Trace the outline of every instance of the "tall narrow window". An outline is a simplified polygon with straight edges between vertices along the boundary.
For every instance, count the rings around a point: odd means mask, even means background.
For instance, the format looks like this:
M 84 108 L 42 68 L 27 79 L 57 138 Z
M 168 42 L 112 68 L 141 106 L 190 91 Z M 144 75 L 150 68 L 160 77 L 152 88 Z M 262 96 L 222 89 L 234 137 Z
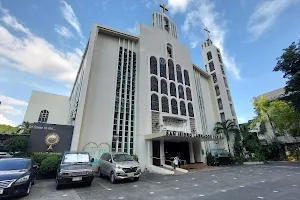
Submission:
M 188 112 L 190 117 L 194 117 L 194 115 L 192 103 L 188 103 Z
M 177 82 L 184 84 L 183 83 L 182 75 L 181 66 L 177 64 L 176 66 L 177 76 Z
M 178 107 L 176 99 L 172 99 L 171 101 L 171 105 L 172 109 L 171 107 L 172 111 L 172 114 L 178 114 Z
M 218 105 L 220 111 L 221 110 L 223 109 L 222 99 L 220 98 L 216 101 L 218 101 Z
M 180 111 L 181 115 L 187 116 L 186 115 L 186 109 L 184 101 L 181 101 L 180 104 Z
M 176 97 L 177 96 L 176 93 L 176 88 L 175 83 L 171 82 L 170 85 L 170 95 Z
M 211 72 L 215 70 L 215 69 L 213 61 L 212 60 L 209 64 L 210 73 Z
M 160 58 L 160 76 L 166 78 L 167 78 L 166 71 L 166 62 L 164 58 Z
M 178 88 L 179 98 L 185 99 L 184 98 L 184 93 L 183 86 L 179 85 Z
M 159 111 L 159 100 L 157 95 L 156 94 L 152 94 L 151 97 L 151 110 Z
M 192 101 L 192 97 L 190 88 L 186 88 L 186 94 L 187 100 L 188 100 Z
M 221 120 L 224 121 L 226 120 L 225 115 L 225 113 L 223 112 L 221 113 L 220 114 Z
M 173 62 L 170 58 L 168 61 L 169 78 L 169 80 L 174 80 L 175 82 L 175 77 L 174 66 Z
M 162 108 L 162 112 L 166 112 L 167 114 L 169 111 L 169 106 L 167 97 L 163 96 L 161 99 Z
M 223 75 L 225 75 L 225 71 L 224 70 L 223 65 L 220 65 L 221 69 Z
M 217 78 L 216 73 L 213 73 L 212 76 L 214 84 L 215 83 L 217 83 Z
M 151 91 L 159 92 L 158 91 L 158 79 L 157 81 L 156 77 L 152 76 L 151 79 Z
M 227 81 L 225 77 L 223 77 L 225 86 L 228 87 L 228 85 Z
M 229 102 L 230 101 L 232 101 L 231 94 L 230 96 L 229 90 L 226 90 Z
M 168 57 L 173 58 L 173 56 L 172 45 L 168 43 L 167 46 L 167 51 Z
M 161 80 L 161 94 L 165 94 L 168 95 L 168 89 L 167 82 L 165 80 Z
M 232 115 L 235 116 L 235 114 L 234 109 L 232 104 L 230 104 L 230 107 Z
M 207 54 L 207 57 L 208 61 L 212 59 L 212 54 L 210 50 Z
M 49 111 L 47 110 L 42 110 L 40 113 L 38 120 L 38 122 L 43 123 L 47 123 L 49 114 Z
M 157 59 L 153 56 L 151 56 L 150 59 L 150 73 L 153 74 L 157 75 Z
M 215 87 L 216 96 L 219 96 L 220 94 L 219 86 L 217 84 Z
M 189 74 L 187 70 L 184 70 L 184 74 L 185 84 L 186 85 L 190 86 Z
M 220 63 L 222 63 L 222 60 L 220 54 L 218 54 L 218 58 Z

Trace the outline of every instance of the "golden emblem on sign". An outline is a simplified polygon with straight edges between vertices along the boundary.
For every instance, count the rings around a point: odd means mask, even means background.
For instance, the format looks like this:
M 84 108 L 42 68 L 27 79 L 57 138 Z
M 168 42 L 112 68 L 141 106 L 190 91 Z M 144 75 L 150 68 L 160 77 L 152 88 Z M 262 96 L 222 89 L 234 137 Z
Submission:
M 58 144 L 60 139 L 58 134 L 54 133 L 49 133 L 45 138 L 45 143 L 50 146 L 48 147 L 47 151 L 53 151 L 53 146 L 57 145 Z

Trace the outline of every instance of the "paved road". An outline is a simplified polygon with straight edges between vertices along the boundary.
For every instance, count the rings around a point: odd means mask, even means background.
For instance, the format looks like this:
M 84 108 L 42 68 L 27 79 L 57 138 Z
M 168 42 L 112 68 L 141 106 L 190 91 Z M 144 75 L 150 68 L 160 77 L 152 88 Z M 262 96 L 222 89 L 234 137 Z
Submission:
M 170 199 L 187 200 L 199 199 L 206 200 L 251 200 L 255 199 L 276 200 L 300 200 L 300 163 L 275 162 L 266 165 L 250 166 L 238 166 L 222 167 L 216 170 L 201 172 L 195 172 L 179 175 L 171 175 L 163 176 L 155 174 L 144 173 L 139 182 L 127 181 L 123 181 L 116 184 L 111 184 L 107 178 L 96 178 L 91 187 L 72 187 L 56 191 L 54 181 L 38 181 L 34 187 L 30 196 L 22 199 L 27 200 L 55 200 L 70 200 L 68 199 L 77 200 L 114 200 L 118 199 L 139 200 L 143 199 L 148 200 L 166 200 Z

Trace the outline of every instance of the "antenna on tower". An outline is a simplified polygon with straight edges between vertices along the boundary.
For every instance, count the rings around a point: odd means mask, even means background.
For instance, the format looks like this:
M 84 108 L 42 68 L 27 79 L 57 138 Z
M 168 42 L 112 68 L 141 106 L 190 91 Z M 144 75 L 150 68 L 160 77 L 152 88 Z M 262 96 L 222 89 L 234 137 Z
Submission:
M 209 37 L 210 32 L 206 26 L 204 29 L 204 31 L 206 31 L 207 35 L 207 39 L 208 41 Z

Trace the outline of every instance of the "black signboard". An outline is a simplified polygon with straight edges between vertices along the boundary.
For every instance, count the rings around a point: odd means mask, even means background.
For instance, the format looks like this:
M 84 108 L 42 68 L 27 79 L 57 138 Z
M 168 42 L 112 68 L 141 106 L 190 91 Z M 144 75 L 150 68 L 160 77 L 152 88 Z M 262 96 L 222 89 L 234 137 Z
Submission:
M 62 153 L 70 150 L 73 132 L 73 126 L 67 125 L 48 124 L 46 123 L 34 123 L 32 126 L 32 132 L 30 136 L 30 150 L 33 152 L 53 152 Z

